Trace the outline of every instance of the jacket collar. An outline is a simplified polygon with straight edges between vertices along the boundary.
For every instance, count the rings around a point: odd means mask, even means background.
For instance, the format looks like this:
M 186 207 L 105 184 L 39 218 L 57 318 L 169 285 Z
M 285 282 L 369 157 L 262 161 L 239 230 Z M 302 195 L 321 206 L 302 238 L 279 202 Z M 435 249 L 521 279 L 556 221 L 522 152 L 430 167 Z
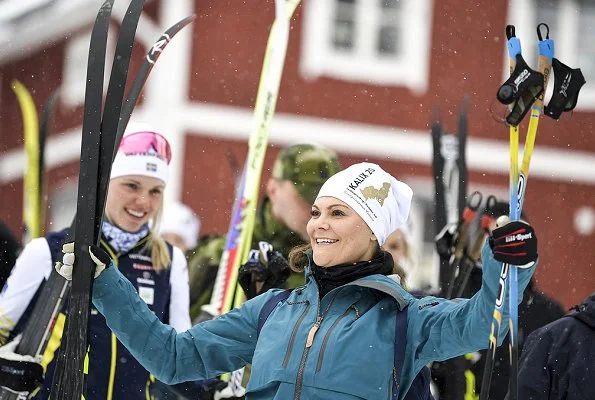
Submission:
M 400 311 L 405 309 L 414 297 L 400 285 L 400 279 L 398 275 L 391 275 L 387 276 L 376 274 L 360 278 L 343 286 L 349 286 L 362 287 L 376 290 L 384 293 L 392 297 L 397 303 Z M 312 273 L 312 250 L 309 250 L 306 254 L 308 257 L 308 263 L 304 269 L 306 281 L 317 286 L 317 283 Z

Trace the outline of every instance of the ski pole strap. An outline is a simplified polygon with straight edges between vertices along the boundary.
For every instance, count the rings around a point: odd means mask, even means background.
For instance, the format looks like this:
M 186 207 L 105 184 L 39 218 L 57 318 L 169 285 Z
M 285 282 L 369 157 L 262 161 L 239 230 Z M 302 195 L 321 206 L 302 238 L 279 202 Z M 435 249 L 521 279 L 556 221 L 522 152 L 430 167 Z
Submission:
M 517 126 L 529 110 L 537 98 L 544 91 L 544 79 L 543 74 L 529 67 L 521 54 L 516 54 L 516 66 L 510 77 L 499 89 L 497 93 L 497 98 L 502 104 L 506 105 L 514 103 L 511 113 L 506 118 L 508 123 L 513 126 Z
M 269 316 L 279 303 L 287 299 L 293 290 L 294 289 L 287 289 L 280 292 L 267 301 L 263 306 L 260 312 L 258 320 L 257 329 L 257 338 L 261 330 Z
M 401 376 L 405 358 L 406 341 L 408 321 L 407 322 L 408 307 L 403 310 L 397 312 L 396 318 L 394 356 L 394 374 L 392 396 L 392 400 L 398 400 L 400 385 Z
M 577 103 L 580 90 L 586 82 L 584 77 L 580 69 L 573 69 L 561 62 L 557 58 L 553 58 L 552 64 L 554 75 L 554 90 L 551 98 L 548 104 L 545 108 L 544 113 L 548 116 L 554 119 L 559 119 L 562 112 L 573 110 Z

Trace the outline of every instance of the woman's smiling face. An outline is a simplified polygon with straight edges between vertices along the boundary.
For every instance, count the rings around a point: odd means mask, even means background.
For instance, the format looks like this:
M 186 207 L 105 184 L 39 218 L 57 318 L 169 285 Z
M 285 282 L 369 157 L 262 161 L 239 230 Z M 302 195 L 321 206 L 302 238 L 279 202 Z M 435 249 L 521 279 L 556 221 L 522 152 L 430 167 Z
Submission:
M 310 220 L 307 225 L 307 230 L 313 251 L 313 260 L 319 267 L 330 267 L 338 265 L 354 263 L 360 261 L 367 261 L 372 259 L 378 247 L 377 241 L 371 230 L 361 217 L 349 206 L 345 202 L 333 197 L 320 197 L 313 203 Z
M 164 183 L 160 180 L 156 178 L 138 175 L 132 175 L 112 179 L 110 183 L 106 205 L 106 214 L 109 220 L 114 224 L 125 231 L 130 232 L 136 232 L 153 217 L 161 205 L 163 200 Z

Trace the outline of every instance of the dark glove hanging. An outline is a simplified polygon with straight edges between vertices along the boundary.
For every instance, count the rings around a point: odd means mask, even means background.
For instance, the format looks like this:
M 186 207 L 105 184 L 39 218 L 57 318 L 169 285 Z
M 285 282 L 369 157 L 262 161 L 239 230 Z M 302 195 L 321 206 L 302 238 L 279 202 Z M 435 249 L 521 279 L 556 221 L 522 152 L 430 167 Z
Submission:
M 43 383 L 44 371 L 42 366 L 35 357 L 26 355 L 17 354 L 15 351 L 21 338 L 17 337 L 11 342 L 0 348 L 0 386 L 11 391 L 19 393 L 31 393 Z
M 538 258 L 537 239 L 534 230 L 532 226 L 522 221 L 512 221 L 501 225 L 502 217 L 498 219 L 498 228 L 494 229 L 490 238 L 489 243 L 493 253 L 494 259 L 504 263 L 517 266 L 521 268 L 530 268 Z
M 258 295 L 267 291 L 272 288 L 282 288 L 291 272 L 289 265 L 287 261 L 280 252 L 274 251 L 272 245 L 266 242 L 259 242 L 259 250 L 251 250 L 249 260 L 239 268 L 238 282 L 245 292 L 248 299 L 254 298 Z

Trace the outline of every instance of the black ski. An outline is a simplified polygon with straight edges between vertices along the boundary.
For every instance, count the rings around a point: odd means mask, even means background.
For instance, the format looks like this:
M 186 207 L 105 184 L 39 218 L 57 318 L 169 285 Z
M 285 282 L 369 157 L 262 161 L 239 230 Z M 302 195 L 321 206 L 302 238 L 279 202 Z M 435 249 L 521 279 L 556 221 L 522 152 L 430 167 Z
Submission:
M 432 124 L 433 158 L 432 166 L 435 191 L 435 218 L 436 248 L 439 258 L 439 274 L 440 296 L 445 298 L 452 290 L 452 278 L 456 268 L 452 264 L 461 219 L 466 197 L 467 179 L 466 159 L 467 117 L 467 100 L 464 99 L 458 119 L 458 132 L 455 136 L 443 129 L 438 110 L 434 114 Z M 464 398 L 466 387 L 463 371 L 466 365 L 466 359 L 458 357 L 444 362 L 437 362 L 433 364 L 432 369 L 433 378 L 442 394 L 447 391 L 451 398 Z
M 24 330 L 21 341 L 16 353 L 31 355 L 42 355 L 49 339 L 52 324 L 66 300 L 70 284 L 53 270 L 46 282 L 45 282 L 39 298 L 44 300 L 38 301 Z M 195 15 L 184 19 L 168 29 L 150 49 L 142 66 L 137 74 L 129 91 L 127 100 L 121 111 L 118 131 L 123 133 L 125 126 L 129 119 L 143 86 L 146 81 L 151 70 L 161 52 L 177 32 L 194 20 Z M 0 389 L 0 400 L 12 400 L 18 398 L 14 394 Z M 45 111 L 51 113 L 56 96 L 52 95 Z M 114 147 L 114 155 L 122 135 L 118 133 Z M 50 113 L 46 119 L 50 120 Z M 63 353 L 58 352 L 58 357 Z M 106 158 L 103 154 L 102 160 Z M 65 337 L 63 343 L 66 343 Z
M 433 160 L 432 165 L 435 193 L 435 230 L 437 237 L 436 246 L 440 264 L 439 273 L 439 280 L 442 296 L 446 295 L 450 289 L 452 273 L 451 268 L 451 258 L 453 254 L 453 246 L 456 239 L 456 232 L 449 229 L 461 219 L 463 208 L 466 202 L 467 179 L 466 156 L 467 122 L 467 99 L 464 98 L 458 121 L 458 132 L 456 136 L 443 130 L 438 111 L 434 112 L 432 124 Z
M 122 108 L 122 113 L 117 135 L 115 142 L 119 144 L 137 101 L 144 85 L 151 71 L 157 60 L 167 45 L 177 33 L 190 23 L 194 21 L 197 16 L 193 15 L 181 20 L 166 30 L 153 45 L 145 57 L 145 60 L 141 66 L 132 84 Z
M 89 54 L 83 125 L 83 138 L 81 146 L 81 160 L 78 191 L 77 212 L 74 231 L 75 245 L 76 268 L 74 268 L 64 334 L 59 353 L 50 398 L 57 399 L 79 399 L 84 393 L 85 372 L 84 365 L 88 340 L 88 322 L 90 310 L 92 284 L 95 265 L 89 258 L 87 246 L 91 243 L 99 244 L 101 225 L 110 172 L 115 139 L 126 82 L 128 68 L 138 22 L 145 0 L 133 0 L 124 16 L 113 62 L 103 115 L 101 111 L 103 88 L 103 80 L 107 35 L 113 0 L 106 0 L 100 10 L 92 33 Z
M 91 36 L 87 68 L 87 74 L 82 132 L 81 155 L 76 215 L 70 235 L 75 241 L 75 256 L 77 260 L 77 267 L 74 271 L 69 300 L 68 312 L 74 317 L 66 319 L 64 333 L 56 361 L 57 365 L 52 387 L 51 398 L 58 399 L 80 399 L 84 390 L 83 366 L 87 341 L 87 334 L 78 329 L 86 330 L 88 317 L 90 283 L 94 272 L 94 266 L 88 255 L 88 250 L 84 244 L 97 243 L 96 206 L 100 151 L 100 138 L 105 57 L 110 18 L 114 0 L 105 0 L 98 12 Z
M 120 145 L 117 134 L 120 123 L 122 107 L 131 55 L 139 19 L 144 5 L 144 0 L 132 0 L 122 22 L 111 71 L 101 125 L 101 140 L 98 189 L 96 222 L 99 226 L 98 237 L 101 225 L 113 159 L 117 149 L 116 144 Z
M 22 338 L 16 353 L 31 355 L 42 355 L 47 344 L 53 323 L 67 298 L 70 287 L 69 282 L 64 280 L 58 273 L 53 270 L 48 279 L 44 284 L 39 298 L 44 301 L 38 301 L 34 307 L 30 318 L 23 331 Z M 180 21 L 168 29 L 155 43 L 149 51 L 142 66 L 136 75 L 126 100 L 121 110 L 117 133 L 112 151 L 114 157 L 126 125 L 129 120 L 143 86 L 160 54 L 175 34 L 195 19 L 194 15 Z M 45 120 L 49 124 L 51 113 L 56 96 L 52 95 L 46 107 L 47 116 Z M 0 390 L 0 400 L 12 400 L 17 399 L 17 394 Z M 101 162 L 113 162 L 113 157 L 108 158 L 108 153 L 100 154 Z M 67 336 L 64 335 L 61 348 L 65 348 Z M 58 357 L 64 357 L 64 352 L 58 351 Z M 69 233 L 70 241 L 74 240 L 73 235 Z M 55 379 L 60 370 L 56 369 Z M 70 231 L 74 232 L 74 222 Z

